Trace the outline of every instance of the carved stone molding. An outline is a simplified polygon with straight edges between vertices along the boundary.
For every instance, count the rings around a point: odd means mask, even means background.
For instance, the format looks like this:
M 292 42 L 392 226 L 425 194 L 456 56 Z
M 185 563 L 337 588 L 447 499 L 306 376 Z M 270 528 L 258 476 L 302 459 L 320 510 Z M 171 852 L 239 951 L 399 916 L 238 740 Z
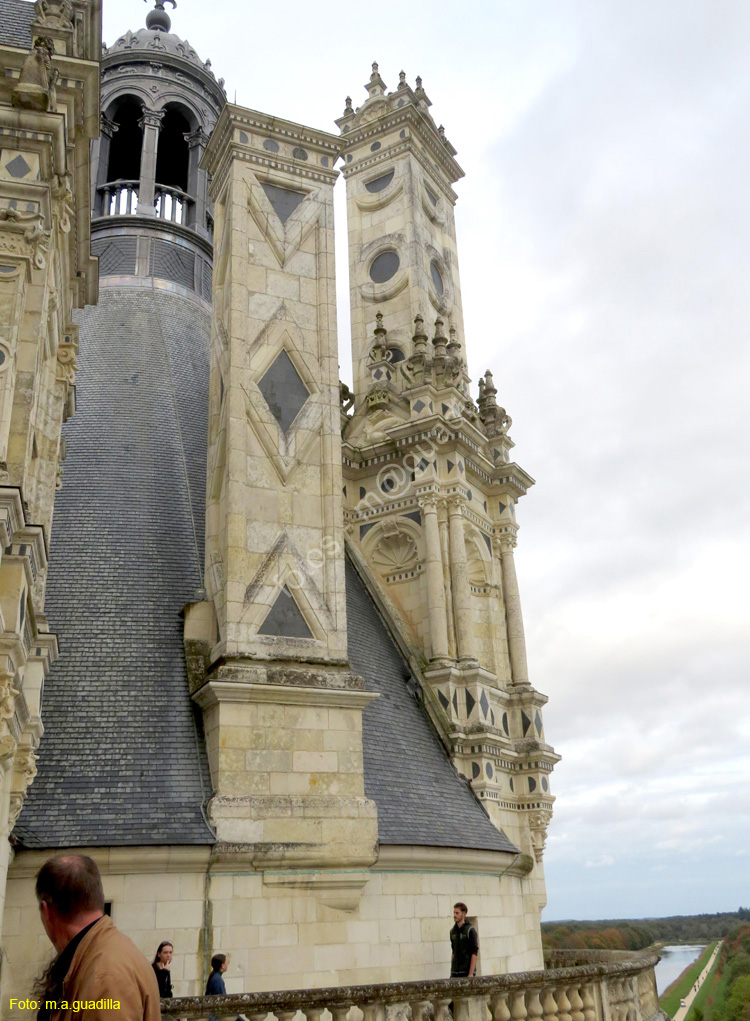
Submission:
M 27 212 L 12 208 L 0 209 L 0 252 L 23 257 L 31 260 L 36 268 L 41 270 L 46 268 L 50 234 L 45 228 L 42 216 L 36 212 Z
M 64 343 L 60 343 L 58 347 L 57 356 L 57 362 L 56 379 L 69 385 L 73 385 L 75 382 L 77 367 L 77 352 L 74 344 Z
M 529 822 L 532 842 L 533 844 L 534 856 L 537 862 L 541 862 L 546 842 L 547 834 L 547 829 L 552 817 L 552 809 L 542 809 L 530 813 Z

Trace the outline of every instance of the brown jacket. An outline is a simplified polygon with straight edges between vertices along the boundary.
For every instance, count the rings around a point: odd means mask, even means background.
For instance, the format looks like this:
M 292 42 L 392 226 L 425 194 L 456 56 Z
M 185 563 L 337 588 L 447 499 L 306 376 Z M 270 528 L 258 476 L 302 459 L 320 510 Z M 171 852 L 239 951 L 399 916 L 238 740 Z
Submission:
M 109 917 L 105 916 L 88 931 L 77 947 L 63 985 L 63 999 L 51 1016 L 53 1021 L 160 1021 L 160 1005 L 157 979 L 149 962 L 128 937 L 118 931 Z M 80 1005 L 77 1011 L 74 1004 Z M 94 1005 L 85 1006 L 93 1001 Z

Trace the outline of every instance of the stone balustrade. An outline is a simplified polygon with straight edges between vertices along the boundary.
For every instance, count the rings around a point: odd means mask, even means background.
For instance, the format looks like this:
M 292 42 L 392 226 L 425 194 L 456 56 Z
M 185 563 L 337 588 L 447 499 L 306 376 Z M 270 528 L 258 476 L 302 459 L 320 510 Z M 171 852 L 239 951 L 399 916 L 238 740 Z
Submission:
M 203 1021 L 210 1016 L 233 1021 L 241 1015 L 251 1021 L 362 1021 L 472 1021 L 649 1021 L 666 1017 L 659 1008 L 654 971 L 659 955 L 652 950 L 633 954 L 610 951 L 551 951 L 544 970 L 473 978 L 448 979 L 205 997 L 189 997 L 162 1001 L 162 1018 Z

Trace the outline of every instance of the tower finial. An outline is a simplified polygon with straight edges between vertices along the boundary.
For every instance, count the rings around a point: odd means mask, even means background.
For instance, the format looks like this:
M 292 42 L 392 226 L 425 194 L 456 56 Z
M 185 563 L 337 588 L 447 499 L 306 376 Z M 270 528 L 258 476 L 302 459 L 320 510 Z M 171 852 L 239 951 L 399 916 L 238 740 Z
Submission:
M 172 3 L 173 9 L 177 6 L 176 0 L 154 0 L 154 9 L 147 14 L 146 23 L 146 27 L 151 30 L 169 32 L 171 28 L 171 20 L 164 8 L 164 2 Z

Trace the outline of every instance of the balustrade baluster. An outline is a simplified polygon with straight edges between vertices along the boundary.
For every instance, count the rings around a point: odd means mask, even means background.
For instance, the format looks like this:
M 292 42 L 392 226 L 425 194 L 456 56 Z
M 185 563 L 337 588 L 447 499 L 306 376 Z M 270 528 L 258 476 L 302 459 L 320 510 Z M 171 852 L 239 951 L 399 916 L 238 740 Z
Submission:
M 429 1001 L 416 1000 L 410 1002 L 412 1021 L 429 1021 L 429 1011 L 430 1005 Z
M 452 1017 L 449 1007 L 451 1001 L 450 998 L 436 998 L 433 1002 L 434 1015 L 435 1021 L 451 1021 Z
M 339 1004 L 329 1007 L 333 1021 L 347 1021 L 349 1011 L 351 1007 L 351 1004 Z
M 584 1015 L 582 1010 L 583 1002 L 577 986 L 571 986 L 568 990 L 568 997 L 571 1009 L 570 1014 L 572 1021 L 584 1021 Z
M 384 1021 L 385 1017 L 385 1009 L 382 1001 L 376 1000 L 363 1004 L 361 1008 L 364 1017 L 364 1021 Z
M 544 1021 L 557 1021 L 557 1013 L 558 1009 L 556 1000 L 551 989 L 547 989 L 545 992 L 543 1002 L 543 1015 Z
M 492 1021 L 510 1021 L 511 1016 L 508 1004 L 509 994 L 506 992 L 499 992 L 492 995 L 490 1005 L 490 1009 Z
M 306 1007 L 302 1009 L 303 1014 L 306 1018 L 306 1021 L 319 1021 L 326 1008 L 318 1007 Z
M 109 188 L 105 188 L 103 192 L 102 207 L 102 216 L 109 216 L 110 214 L 111 192 Z
M 527 994 L 526 1002 L 527 1010 L 527 1015 L 528 1021 L 542 1021 L 543 1015 L 543 1010 L 540 998 L 540 991 L 536 989 L 532 989 Z
M 589 984 L 582 987 L 582 1001 L 584 1021 L 596 1021 L 596 1006 L 592 988 Z
M 558 1021 L 571 1021 L 571 1015 L 569 1012 L 571 1004 L 567 996 L 565 987 L 559 987 L 557 991 L 558 1017 Z
M 525 1003 L 525 993 L 522 991 L 513 991 L 511 1001 L 511 1015 L 512 1021 L 525 1021 L 527 1015 L 527 1011 Z
M 126 214 L 131 214 L 134 212 L 133 203 L 133 189 L 131 185 L 126 185 L 126 195 L 125 210 L 124 210 Z

